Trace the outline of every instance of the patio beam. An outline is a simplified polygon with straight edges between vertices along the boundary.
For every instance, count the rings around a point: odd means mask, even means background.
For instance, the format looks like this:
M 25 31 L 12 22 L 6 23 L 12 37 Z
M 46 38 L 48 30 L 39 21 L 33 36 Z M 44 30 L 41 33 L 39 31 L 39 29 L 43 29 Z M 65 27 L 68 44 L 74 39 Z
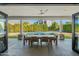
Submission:
M 21 20 L 26 20 L 37 19 L 42 20 L 40 19 L 49 20 L 60 20 L 58 19 L 62 20 L 65 19 L 72 20 L 72 17 L 70 16 L 10 16 L 9 15 L 8 20 L 20 20 L 18 19 L 19 17 L 23 19 Z

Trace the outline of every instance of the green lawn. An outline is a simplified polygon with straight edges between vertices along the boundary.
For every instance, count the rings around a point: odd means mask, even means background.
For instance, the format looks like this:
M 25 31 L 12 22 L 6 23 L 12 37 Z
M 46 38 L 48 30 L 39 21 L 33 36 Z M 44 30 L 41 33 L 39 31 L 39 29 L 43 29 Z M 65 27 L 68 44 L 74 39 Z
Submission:
M 65 35 L 64 34 L 65 39 L 71 39 L 72 37 Z
M 18 36 L 8 36 L 8 38 L 18 38 Z

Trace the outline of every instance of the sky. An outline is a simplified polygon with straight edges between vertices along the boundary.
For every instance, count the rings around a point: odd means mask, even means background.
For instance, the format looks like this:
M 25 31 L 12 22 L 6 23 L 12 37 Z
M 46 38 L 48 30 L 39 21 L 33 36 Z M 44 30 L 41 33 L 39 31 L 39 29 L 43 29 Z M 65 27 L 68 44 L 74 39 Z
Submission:
M 33 24 L 33 23 L 39 21 L 37 20 L 26 20 L 26 22 L 29 22 Z M 70 22 L 70 20 L 61 20 L 63 24 L 67 23 L 65 22 Z M 47 20 L 47 22 L 50 22 L 47 24 L 54 22 L 53 20 Z M 60 20 L 55 20 L 55 23 L 56 21 L 59 25 L 60 21 Z
M 32 24 L 40 20 L 34 19 L 31 20 L 23 20 L 23 22 L 28 22 Z M 13 23 L 20 23 L 20 20 L 15 20 L 17 21 L 13 20 L 11 20 L 8 22 L 12 24 Z M 53 20 L 47 20 L 47 23 L 49 27 L 52 23 L 53 22 L 55 22 Z M 67 23 L 65 22 L 70 22 L 72 20 L 61 20 L 63 24 Z M 59 25 L 60 21 L 60 20 L 55 20 L 56 23 L 57 22 Z
M 24 20 L 24 22 L 28 22 L 32 24 L 38 21 L 39 20 L 32 19 L 34 20 Z
M 64 24 L 67 22 L 72 22 L 69 20 L 57 20 L 55 21 L 58 23 L 61 21 L 62 21 L 63 25 Z

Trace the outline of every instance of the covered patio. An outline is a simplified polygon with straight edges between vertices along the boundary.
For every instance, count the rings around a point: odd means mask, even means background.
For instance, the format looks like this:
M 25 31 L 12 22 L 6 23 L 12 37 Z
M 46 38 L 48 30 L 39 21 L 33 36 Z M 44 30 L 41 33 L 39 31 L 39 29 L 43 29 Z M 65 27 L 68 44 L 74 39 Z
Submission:
M 26 4 L 20 5 L 22 4 L 16 5 L 18 4 L 13 5 L 13 4 L 11 6 L 10 4 L 3 6 L 4 5 L 0 5 L 0 11 L 2 11 L 8 14 L 8 19 L 6 25 L 7 23 L 6 27 L 7 25 L 7 31 L 6 29 L 8 36 L 7 35 L 8 39 L 8 50 L 0 55 L 5 56 L 33 56 L 78 56 L 79 54 L 78 54 L 72 50 L 72 14 L 79 11 L 79 6 L 69 5 L 69 6 L 65 4 L 64 6 L 60 5 L 50 4 L 52 5 L 48 4 L 49 5 L 43 4 L 36 4 L 38 5 L 33 4 L 29 5 L 31 4 Z M 30 47 L 30 44 L 27 44 L 31 42 L 32 45 L 32 39 L 34 38 L 32 38 L 27 41 L 28 36 L 29 37 L 33 37 L 31 36 L 37 36 L 39 40 L 38 39 L 39 43 L 43 41 L 43 38 L 40 38 L 44 36 L 49 39 L 46 40 L 48 41 L 44 40 L 44 41 L 49 44 L 47 45 L 43 43 L 41 48 L 41 44 L 38 44 L 38 48 L 37 45 L 35 44 L 37 46 L 32 47 Z M 53 36 L 53 34 L 55 39 L 50 40 L 48 37 L 52 37 Z M 61 35 L 65 35 L 63 36 L 61 38 Z M 48 43 L 52 43 L 51 45 Z M 25 35 L 25 39 L 24 37 Z M 35 41 L 37 41 L 36 39 Z M 25 45 L 24 43 L 25 41 Z M 52 41 L 53 40 L 55 41 Z

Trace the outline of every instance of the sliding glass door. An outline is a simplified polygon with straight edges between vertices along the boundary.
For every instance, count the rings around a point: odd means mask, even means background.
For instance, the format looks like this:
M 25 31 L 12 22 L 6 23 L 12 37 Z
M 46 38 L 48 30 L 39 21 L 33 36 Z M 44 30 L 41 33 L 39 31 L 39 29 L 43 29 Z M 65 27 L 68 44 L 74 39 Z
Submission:
M 8 46 L 8 45 L 7 42 L 8 44 L 7 38 L 8 40 L 7 35 L 7 15 L 4 13 L 0 11 L 0 53 L 1 53 L 7 50 Z
M 74 15 L 73 13 L 73 33 L 72 40 L 73 38 L 72 43 L 72 49 L 77 52 L 79 52 L 79 13 L 75 13 Z
M 18 36 L 20 33 L 20 20 L 9 20 L 8 23 L 8 38 L 14 38 L 12 39 L 18 38 Z

